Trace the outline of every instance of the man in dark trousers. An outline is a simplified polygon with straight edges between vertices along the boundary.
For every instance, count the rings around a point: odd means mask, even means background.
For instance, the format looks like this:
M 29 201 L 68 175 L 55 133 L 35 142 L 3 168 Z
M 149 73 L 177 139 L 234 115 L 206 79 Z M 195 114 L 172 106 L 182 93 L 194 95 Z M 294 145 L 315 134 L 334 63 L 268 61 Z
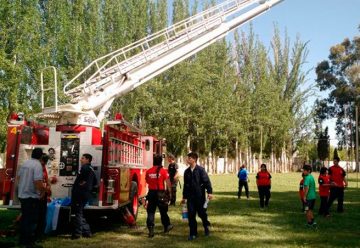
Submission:
M 188 240 L 193 240 L 198 236 L 197 229 L 196 212 L 202 221 L 205 233 L 205 236 L 209 236 L 210 233 L 209 228 L 210 224 L 206 211 L 207 206 L 205 206 L 206 199 L 205 190 L 207 191 L 208 197 L 207 195 L 208 200 L 212 200 L 212 188 L 210 180 L 204 168 L 198 165 L 197 166 L 198 155 L 194 152 L 190 152 L 187 156 L 187 162 L 190 166 L 186 169 L 184 173 L 183 196 L 182 203 L 187 203 L 189 224 L 190 232 Z
M 35 234 L 39 217 L 39 213 L 40 199 L 44 196 L 45 190 L 43 183 L 43 172 L 42 167 L 40 162 L 40 158 L 42 157 L 43 153 L 41 148 L 36 148 L 32 151 L 31 158 L 23 163 L 19 169 L 17 178 L 18 180 L 17 191 L 18 189 L 18 197 L 20 201 L 21 205 L 20 237 L 19 242 L 20 246 L 30 247 L 34 247 L 36 239 Z
M 147 212 L 147 225 L 149 232 L 148 238 L 154 237 L 155 215 L 156 208 L 158 207 L 160 212 L 161 219 L 164 229 L 164 233 L 166 233 L 173 229 L 173 225 L 171 225 L 170 220 L 168 214 L 168 207 L 169 201 L 165 202 L 165 201 L 170 199 L 163 200 L 159 198 L 166 193 L 165 192 L 166 190 L 170 190 L 170 183 L 169 176 L 167 170 L 162 167 L 162 155 L 155 155 L 153 161 L 153 167 L 146 171 L 145 179 L 148 185 L 149 191 L 146 198 L 147 202 L 146 206 Z
M 330 177 L 330 182 L 331 186 L 330 191 L 330 196 L 328 202 L 328 208 L 330 209 L 331 206 L 335 199 L 339 200 L 338 201 L 337 210 L 338 213 L 342 213 L 344 211 L 343 207 L 344 197 L 344 190 L 346 186 L 347 188 L 346 172 L 343 168 L 339 166 L 339 163 L 340 159 L 338 158 L 334 158 L 333 161 L 334 165 L 330 167 L 328 173 Z
M 176 199 L 176 195 L 178 180 L 179 176 L 178 171 L 178 165 L 176 164 L 174 155 L 170 154 L 168 156 L 168 160 L 169 164 L 168 167 L 168 171 L 170 179 L 171 185 L 171 194 L 170 205 L 174 205 L 175 207 Z
M 93 168 L 91 165 L 92 155 L 85 153 L 87 154 L 83 154 L 80 160 L 81 165 L 81 169 L 75 180 L 72 190 L 72 196 L 71 211 L 73 219 L 73 228 L 72 239 L 77 239 L 82 236 L 88 238 L 92 236 L 91 230 L 89 225 L 83 215 L 84 206 L 87 204 L 91 197 L 91 192 L 93 188 L 96 183 L 96 176 Z

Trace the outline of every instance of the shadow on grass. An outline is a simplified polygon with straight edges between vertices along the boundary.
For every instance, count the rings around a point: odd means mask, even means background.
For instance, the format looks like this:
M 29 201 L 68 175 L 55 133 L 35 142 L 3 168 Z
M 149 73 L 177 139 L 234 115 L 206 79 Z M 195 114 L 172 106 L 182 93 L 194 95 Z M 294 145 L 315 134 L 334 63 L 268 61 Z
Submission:
M 318 207 L 321 201 L 317 199 L 314 212 L 316 221 L 318 224 L 318 229 L 309 229 L 305 226 L 306 222 L 300 201 L 298 196 L 298 192 L 291 191 L 277 192 L 272 192 L 268 210 L 260 210 L 258 197 L 251 198 L 250 200 L 242 199 L 238 200 L 235 196 L 228 198 L 235 193 L 231 192 L 220 192 L 209 211 L 210 216 L 222 218 L 229 215 L 229 222 L 221 223 L 214 223 L 219 230 L 223 230 L 229 237 L 239 235 L 239 228 L 243 237 L 255 237 L 245 243 L 245 247 L 260 247 L 262 243 L 268 245 L 302 246 L 325 247 L 356 247 L 360 245 L 358 239 L 360 233 L 357 228 L 360 218 L 360 197 L 359 190 L 353 188 L 345 190 L 345 213 L 339 214 L 334 212 L 330 218 L 326 218 L 317 215 Z M 222 243 L 222 247 L 229 247 L 231 241 L 224 239 Z M 231 222 L 237 218 L 243 225 L 241 229 L 237 223 Z M 335 211 L 337 202 L 335 202 L 331 209 Z M 252 192 L 252 196 L 255 196 L 255 192 Z M 266 236 L 273 236 L 271 239 Z

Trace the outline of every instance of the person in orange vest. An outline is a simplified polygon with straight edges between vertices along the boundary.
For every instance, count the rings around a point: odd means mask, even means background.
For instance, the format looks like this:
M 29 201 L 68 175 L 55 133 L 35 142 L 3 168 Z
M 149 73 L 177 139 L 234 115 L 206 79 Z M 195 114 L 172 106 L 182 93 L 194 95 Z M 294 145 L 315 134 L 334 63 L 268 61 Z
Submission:
M 302 178 L 299 184 L 299 196 L 302 203 L 302 212 L 305 212 L 305 208 L 304 195 L 304 175 L 302 172 Z
M 319 215 L 322 215 L 326 217 L 329 216 L 328 207 L 328 202 L 330 191 L 330 178 L 326 171 L 329 170 L 325 167 L 322 167 L 320 170 L 320 174 L 318 178 L 319 188 L 319 194 L 321 202 L 320 205 L 319 211 Z
M 146 171 L 145 179 L 149 189 L 148 193 L 146 197 L 147 205 L 146 203 L 147 215 L 147 225 L 149 232 L 148 237 L 150 238 L 154 237 L 155 215 L 156 208 L 158 207 L 160 212 L 161 220 L 162 224 L 164 227 L 164 233 L 168 233 L 169 231 L 173 229 L 173 225 L 171 225 L 169 216 L 168 215 L 168 206 L 170 202 L 171 196 L 171 183 L 170 183 L 168 171 L 162 167 L 162 155 L 154 155 L 153 163 L 153 167 Z M 160 195 L 165 195 L 166 191 L 169 191 L 170 197 L 166 203 L 163 199 L 160 199 Z
M 341 167 L 339 165 L 340 158 L 335 158 L 333 159 L 334 165 L 329 168 L 329 173 L 331 186 L 330 191 L 330 195 L 328 203 L 329 210 L 334 200 L 336 199 L 338 200 L 337 211 L 338 213 L 342 213 L 344 211 L 343 207 L 344 195 L 344 190 L 347 186 L 348 184 L 346 178 L 346 174 L 345 170 Z
M 266 164 L 261 164 L 261 170 L 257 173 L 256 178 L 256 182 L 257 184 L 260 201 L 260 209 L 264 209 L 264 207 L 268 207 L 270 196 L 271 198 L 270 188 L 271 190 L 271 174 L 267 171 Z

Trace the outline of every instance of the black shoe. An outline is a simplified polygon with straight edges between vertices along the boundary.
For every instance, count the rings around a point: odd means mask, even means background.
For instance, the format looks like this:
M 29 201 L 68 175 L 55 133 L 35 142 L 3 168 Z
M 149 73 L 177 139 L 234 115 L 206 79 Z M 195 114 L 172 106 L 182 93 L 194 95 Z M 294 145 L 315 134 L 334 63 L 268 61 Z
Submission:
M 210 233 L 209 226 L 207 226 L 204 228 L 205 234 L 205 236 L 210 236 Z
M 189 235 L 188 238 L 189 241 L 195 240 L 197 237 L 196 235 Z
M 92 234 L 90 233 L 89 233 L 82 234 L 82 237 L 87 238 L 91 238 L 92 236 Z
M 154 227 L 148 227 L 149 231 L 148 237 L 151 238 L 155 237 L 154 236 Z
M 168 226 L 164 228 L 164 233 L 167 233 L 172 230 L 174 226 L 170 224 L 169 226 L 168 224 Z
M 82 237 L 79 235 L 74 235 L 74 233 L 71 237 L 71 241 L 72 240 L 80 239 Z

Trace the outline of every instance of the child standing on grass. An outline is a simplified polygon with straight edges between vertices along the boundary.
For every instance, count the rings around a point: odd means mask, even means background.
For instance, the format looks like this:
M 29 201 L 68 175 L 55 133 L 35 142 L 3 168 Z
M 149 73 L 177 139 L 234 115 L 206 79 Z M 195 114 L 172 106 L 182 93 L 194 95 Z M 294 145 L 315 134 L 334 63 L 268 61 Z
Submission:
M 316 193 L 316 189 L 314 177 L 311 174 L 312 170 L 310 165 L 304 165 L 303 169 L 303 173 L 305 177 L 304 180 L 304 197 L 303 199 L 306 205 L 305 207 L 306 213 L 307 226 L 310 227 L 316 227 L 316 223 L 314 220 L 313 210 L 315 205 Z
M 302 172 L 302 178 L 299 184 L 299 194 L 300 200 L 302 203 L 302 212 L 305 212 L 305 208 L 304 195 L 304 175 Z
M 260 209 L 263 210 L 264 210 L 264 206 L 266 208 L 268 208 L 269 200 L 271 196 L 271 191 L 270 193 L 271 185 L 271 174 L 267 171 L 266 164 L 261 164 L 261 170 L 257 173 L 256 177 L 256 181 L 258 189 L 260 204 Z
M 323 215 L 324 217 L 328 217 L 329 215 L 328 203 L 328 199 L 330 194 L 330 185 L 331 187 L 330 181 L 330 177 L 327 172 L 329 170 L 325 167 L 322 167 L 320 170 L 320 174 L 318 179 L 319 187 L 319 193 L 321 201 L 320 207 L 319 210 L 319 215 Z

